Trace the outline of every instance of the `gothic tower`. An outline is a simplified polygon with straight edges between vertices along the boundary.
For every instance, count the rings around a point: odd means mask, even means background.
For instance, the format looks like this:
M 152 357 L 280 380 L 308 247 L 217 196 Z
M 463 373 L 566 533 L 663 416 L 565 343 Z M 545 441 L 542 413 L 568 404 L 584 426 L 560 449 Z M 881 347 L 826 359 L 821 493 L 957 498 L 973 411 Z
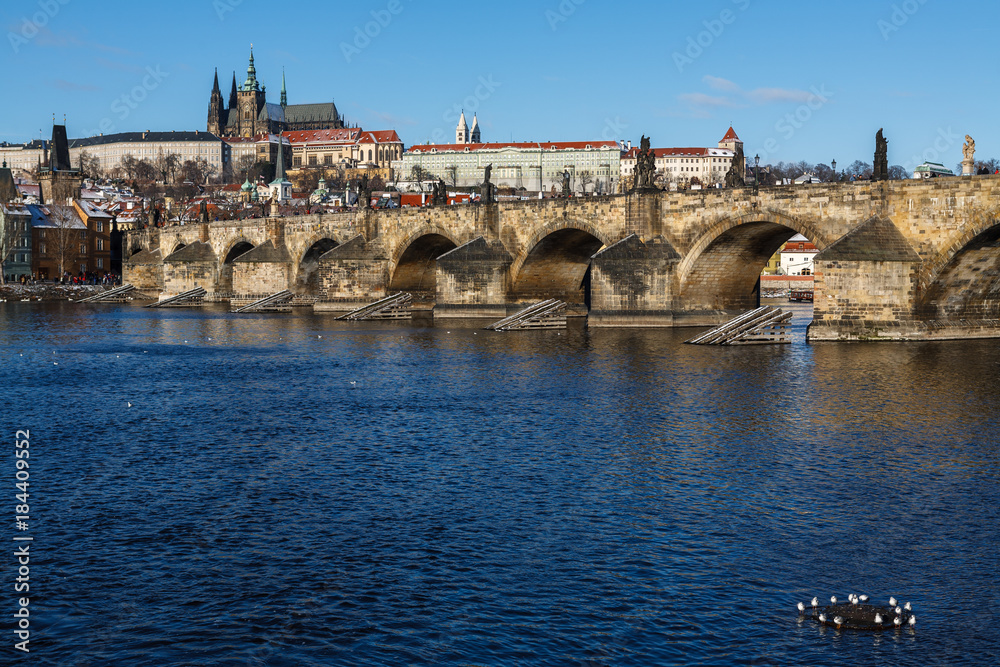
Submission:
M 247 73 L 247 79 L 237 93 L 238 101 L 238 117 L 237 124 L 239 136 L 250 137 L 256 134 L 270 131 L 267 122 L 257 122 L 261 112 L 265 105 L 265 91 L 257 81 L 252 48 Z M 231 108 L 230 113 L 234 112 Z
M 287 106 L 287 95 L 285 81 L 285 74 L 283 68 L 282 77 L 282 85 L 280 93 L 280 105 L 284 110 Z
M 212 133 L 218 136 L 222 136 L 225 125 L 225 110 L 219 86 L 217 70 L 216 69 L 213 89 L 211 94 L 207 128 L 208 132 Z

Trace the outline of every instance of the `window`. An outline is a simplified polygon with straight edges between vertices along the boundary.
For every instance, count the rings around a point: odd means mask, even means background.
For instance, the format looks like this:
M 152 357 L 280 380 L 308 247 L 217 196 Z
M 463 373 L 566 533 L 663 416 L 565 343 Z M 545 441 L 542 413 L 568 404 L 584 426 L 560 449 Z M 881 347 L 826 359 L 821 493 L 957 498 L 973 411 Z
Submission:
M 311 166 L 315 166 L 318 164 L 317 157 L 316 155 L 310 155 L 308 160 L 308 164 Z
M 80 246 L 80 253 L 81 255 L 85 255 L 86 253 L 86 248 L 85 244 L 81 243 Z
M 102 251 L 104 250 L 104 240 L 99 238 L 97 241 L 97 250 Z
M 103 232 L 103 222 L 98 220 L 95 224 L 95 231 L 99 232 Z

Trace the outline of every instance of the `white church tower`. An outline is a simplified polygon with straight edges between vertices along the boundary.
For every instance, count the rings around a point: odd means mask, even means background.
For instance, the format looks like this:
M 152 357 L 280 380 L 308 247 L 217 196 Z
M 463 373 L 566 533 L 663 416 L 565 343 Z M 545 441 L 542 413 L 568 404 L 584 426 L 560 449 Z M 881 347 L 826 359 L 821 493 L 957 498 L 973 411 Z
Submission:
M 456 144 L 466 144 L 470 143 L 470 133 L 463 110 L 456 130 Z

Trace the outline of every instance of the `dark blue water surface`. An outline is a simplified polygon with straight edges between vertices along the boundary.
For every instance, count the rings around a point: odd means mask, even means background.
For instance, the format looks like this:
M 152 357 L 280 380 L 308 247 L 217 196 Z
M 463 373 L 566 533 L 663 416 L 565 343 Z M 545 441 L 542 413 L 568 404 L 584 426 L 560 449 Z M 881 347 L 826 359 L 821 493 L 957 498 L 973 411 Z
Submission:
M 1000 435 L 1000 341 L 804 345 L 799 316 L 796 345 L 727 348 L 682 345 L 694 330 L 589 329 L 574 321 L 568 330 L 498 334 L 481 330 L 482 322 L 347 324 L 309 313 L 242 317 L 219 309 L 152 311 L 133 306 L 0 303 L 2 424 L 8 444 L 19 427 L 31 430 L 31 654 L 13 651 L 14 558 L 5 556 L 3 663 L 42 665 L 988 665 L 1000 662 L 997 470 Z M 795 602 L 853 592 L 913 601 L 916 629 L 878 634 L 828 630 L 798 617 Z M 5 450 L 9 543 L 14 536 L 14 458 L 11 444 Z

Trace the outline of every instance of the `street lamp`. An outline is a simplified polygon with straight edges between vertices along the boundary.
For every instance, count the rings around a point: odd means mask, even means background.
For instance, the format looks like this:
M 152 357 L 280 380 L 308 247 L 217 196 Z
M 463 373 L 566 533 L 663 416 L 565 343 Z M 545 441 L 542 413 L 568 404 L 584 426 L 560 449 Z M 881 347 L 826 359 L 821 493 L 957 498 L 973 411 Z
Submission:
M 833 180 L 836 181 L 838 180 L 837 177 L 836 165 L 837 163 L 835 159 L 831 160 L 831 164 L 833 172 Z
M 758 195 L 759 181 L 759 153 L 755 157 L 755 169 L 754 173 L 755 177 L 754 182 L 754 195 Z

